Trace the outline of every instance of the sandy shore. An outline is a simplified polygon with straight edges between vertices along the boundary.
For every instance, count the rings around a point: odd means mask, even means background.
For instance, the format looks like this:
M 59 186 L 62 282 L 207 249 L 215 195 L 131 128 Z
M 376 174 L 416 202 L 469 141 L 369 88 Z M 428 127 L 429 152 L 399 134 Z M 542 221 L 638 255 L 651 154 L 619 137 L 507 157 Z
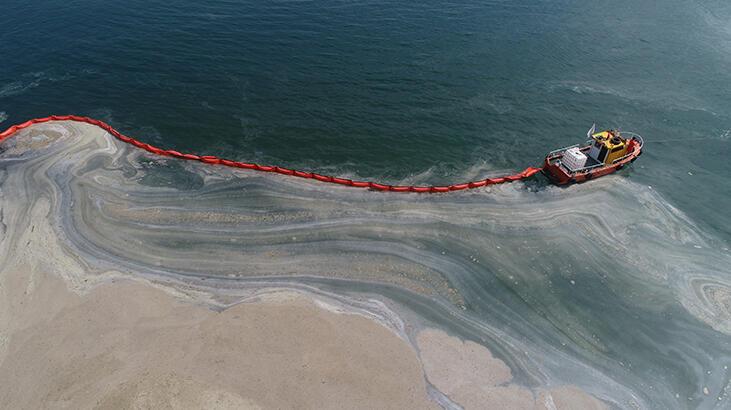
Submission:
M 427 393 L 425 379 L 465 409 L 499 408 L 504 409 L 603 409 L 602 403 L 576 388 L 568 387 L 535 392 L 511 383 L 511 370 L 483 346 L 454 338 L 439 330 L 424 330 L 418 335 L 419 356 L 410 344 L 381 324 L 358 315 L 336 313 L 321 308 L 303 294 L 280 292 L 254 303 L 242 303 L 220 312 L 179 300 L 157 288 L 133 281 L 102 284 L 83 296 L 70 292 L 60 278 L 36 272 L 31 275 L 4 270 L 2 280 L 4 292 L 3 305 L 9 308 L 4 315 L 5 356 L 0 367 L 0 408 L 163 408 L 191 409 L 328 408 L 411 409 L 439 408 Z
M 410 346 L 385 327 L 361 316 L 333 313 L 319 308 L 305 297 L 284 293 L 258 303 L 239 304 L 220 313 L 204 307 L 178 301 L 163 291 L 132 281 L 102 285 L 83 296 L 71 294 L 57 277 L 35 273 L 34 279 L 19 273 L 11 277 L 5 270 L 2 283 L 14 282 L 16 286 L 2 287 L 17 296 L 10 301 L 12 316 L 4 329 L 12 328 L 5 359 L 0 367 L 0 408 L 340 408 L 343 402 L 357 408 L 434 408 L 427 395 L 419 361 Z
M 19 296 L 3 300 L 11 309 L 5 318 L 5 330 L 13 329 L 0 370 L 0 406 L 6 408 L 175 408 L 179 409 L 340 408 L 397 409 L 439 408 L 427 394 L 424 373 L 435 387 L 466 409 L 498 408 L 505 409 L 603 409 L 603 404 L 576 388 L 568 387 L 535 392 L 511 383 L 511 370 L 483 346 L 462 341 L 437 330 L 424 330 L 418 335 L 419 358 L 411 346 L 381 324 L 357 315 L 332 313 L 317 306 L 307 297 L 294 293 L 277 293 L 260 302 L 239 304 L 221 312 L 179 301 L 161 290 L 131 281 L 104 284 L 83 296 L 70 293 L 59 278 L 38 273 L 30 276 L 5 272 L 3 284 L 25 285 L 25 291 L 12 292 Z
M 107 157 L 118 149 L 108 136 L 89 126 L 50 124 L 17 136 L 0 157 L 24 158 L 5 168 L 0 188 L 0 408 L 322 408 L 415 409 L 438 408 L 437 399 L 446 396 L 440 403 L 471 409 L 600 409 L 604 404 L 575 387 L 529 388 L 514 383 L 511 369 L 482 345 L 462 340 L 435 329 L 413 330 L 412 339 L 363 314 L 348 313 L 347 306 L 337 310 L 322 308 L 328 302 L 303 292 L 281 291 L 240 304 L 228 293 L 226 305 L 210 303 L 216 295 L 207 296 L 176 281 L 149 281 L 150 271 L 115 266 L 115 260 L 83 257 L 67 239 L 83 230 L 132 247 L 135 237 L 100 231 L 98 227 L 110 220 L 134 233 L 139 227 L 140 219 L 124 219 L 124 212 L 100 212 L 93 220 L 87 212 L 105 194 L 112 203 L 120 196 L 117 191 L 104 192 L 112 182 L 111 175 L 89 175 L 76 185 L 98 184 L 98 190 L 82 194 L 57 182 L 69 175 L 68 166 L 80 164 L 75 155 L 85 149 Z M 213 266 L 226 258 L 202 250 L 196 263 Z M 56 215 L 60 203 L 73 208 L 68 216 Z M 110 169 L 124 169 L 130 165 L 117 157 Z M 103 162 L 91 159 L 85 166 L 86 173 Z M 26 152 L 39 153 L 37 157 L 22 157 Z M 48 146 L 60 146 L 64 149 L 44 151 Z M 146 199 L 160 193 L 146 190 Z M 85 255 L 94 255 L 95 249 L 88 248 Z M 174 226 L 156 231 L 173 232 Z M 324 260 L 313 266 L 330 266 Z M 277 253 L 266 257 L 276 262 Z

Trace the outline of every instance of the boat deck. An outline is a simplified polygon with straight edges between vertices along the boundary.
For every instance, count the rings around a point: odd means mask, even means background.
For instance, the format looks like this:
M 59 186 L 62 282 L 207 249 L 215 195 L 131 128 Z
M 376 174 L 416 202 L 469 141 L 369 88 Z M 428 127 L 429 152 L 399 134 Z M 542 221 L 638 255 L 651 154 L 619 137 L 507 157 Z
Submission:
M 574 147 L 569 147 L 559 150 L 552 152 L 552 154 L 556 153 L 560 154 L 555 157 L 555 158 L 552 162 L 556 161 L 560 167 L 564 169 L 568 174 L 573 174 L 584 170 L 593 168 L 598 167 L 601 163 L 587 154 L 590 149 L 589 145 L 579 147 L 581 152 L 586 153 L 586 162 L 583 168 L 575 170 L 571 170 L 566 167 L 561 161 L 561 155 L 566 149 Z
M 590 167 L 599 164 L 599 161 L 587 155 L 587 160 L 585 164 L 585 167 Z

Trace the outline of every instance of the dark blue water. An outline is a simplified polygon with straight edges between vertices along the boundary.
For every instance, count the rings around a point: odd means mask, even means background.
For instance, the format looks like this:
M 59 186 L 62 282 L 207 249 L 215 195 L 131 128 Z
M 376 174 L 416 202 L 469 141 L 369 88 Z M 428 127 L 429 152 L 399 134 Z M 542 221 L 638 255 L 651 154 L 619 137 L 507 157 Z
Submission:
M 94 116 L 143 141 L 170 148 L 337 174 L 394 181 L 417 176 L 424 183 L 460 182 L 477 171 L 501 173 L 539 164 L 547 151 L 581 141 L 592 123 L 641 133 L 647 141 L 645 154 L 633 167 L 609 178 L 625 178 L 659 194 L 727 253 L 731 232 L 731 70 L 731 3 L 724 1 L 589 1 L 565 0 L 452 2 L 218 1 L 30 1 L 4 0 L 0 17 L 0 128 L 35 117 L 69 113 Z M 695 347 L 701 343 L 687 335 L 709 331 L 708 344 L 728 346 L 728 336 L 695 321 L 679 305 L 632 312 L 632 290 L 609 294 L 604 282 L 588 282 L 588 290 L 580 295 L 571 284 L 561 291 L 566 311 L 595 327 L 598 335 L 617 342 L 604 352 L 616 366 L 628 359 L 642 365 L 627 371 L 650 383 L 689 387 L 685 395 L 700 394 L 702 367 L 679 350 L 665 351 L 663 343 Z M 497 297 L 518 298 L 533 312 L 564 305 L 553 299 L 538 304 L 545 289 L 537 285 L 528 291 L 512 290 Z M 536 261 L 530 268 L 548 275 L 563 270 L 562 261 Z M 552 251 L 556 242 L 535 240 L 535 247 Z M 721 352 L 699 346 L 708 357 L 721 357 Z M 492 306 L 474 307 L 489 318 Z M 612 282 L 612 266 L 607 263 L 605 278 Z M 545 184 L 538 175 L 535 185 L 539 191 Z M 643 203 L 630 197 L 623 204 Z M 672 254 L 663 259 L 672 267 Z M 650 341 L 636 334 L 651 334 Z M 549 324 L 563 331 L 559 322 Z
M 429 170 L 433 182 L 457 181 L 472 166 L 485 163 L 489 168 L 515 170 L 539 163 L 546 151 L 579 141 L 592 122 L 642 133 L 650 143 L 642 163 L 646 168 L 632 176 L 665 191 L 690 211 L 715 217 L 711 224 L 728 235 L 728 219 L 721 223 L 718 204 L 729 205 L 728 163 L 731 96 L 731 28 L 729 3 L 672 0 L 664 3 L 627 1 L 589 2 L 578 1 L 460 2 L 319 1 L 315 2 L 187 1 L 5 1 L 1 18 L 0 108 L 8 124 L 57 112 L 99 116 L 140 139 L 169 147 L 284 165 L 394 180 Z M 680 184 L 700 184 L 703 195 L 689 194 Z M 657 142 L 688 138 L 695 142 Z

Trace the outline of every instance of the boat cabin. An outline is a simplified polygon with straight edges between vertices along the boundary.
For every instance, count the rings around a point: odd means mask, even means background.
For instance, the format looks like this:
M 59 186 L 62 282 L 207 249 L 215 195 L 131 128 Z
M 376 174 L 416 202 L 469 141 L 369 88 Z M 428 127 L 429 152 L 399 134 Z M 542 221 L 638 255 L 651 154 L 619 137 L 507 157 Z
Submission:
M 626 155 L 628 150 L 628 141 L 620 136 L 618 132 L 613 130 L 609 130 L 592 134 L 591 137 L 593 142 L 589 151 L 588 156 L 600 163 L 607 164 L 611 164 L 613 161 Z

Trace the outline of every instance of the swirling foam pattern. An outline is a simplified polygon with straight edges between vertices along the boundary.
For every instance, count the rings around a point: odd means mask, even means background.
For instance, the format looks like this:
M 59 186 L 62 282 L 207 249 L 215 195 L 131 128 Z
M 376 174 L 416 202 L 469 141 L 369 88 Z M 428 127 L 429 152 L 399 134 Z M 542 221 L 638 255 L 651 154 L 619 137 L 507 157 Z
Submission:
M 50 200 L 50 219 L 67 252 L 87 269 L 65 273 L 70 284 L 82 290 L 89 277 L 117 274 L 139 275 L 174 287 L 204 289 L 214 298 L 224 299 L 234 290 L 262 284 L 316 289 L 356 303 L 364 294 L 380 299 L 400 312 L 409 325 L 402 328 L 410 338 L 421 325 L 437 326 L 486 345 L 513 370 L 517 382 L 529 386 L 550 386 L 571 383 L 620 408 L 726 407 L 731 326 L 731 284 L 728 279 L 729 253 L 717 239 L 708 236 L 654 191 L 617 175 L 570 188 L 516 184 L 425 198 L 416 194 L 394 195 L 329 186 L 301 180 L 154 157 L 116 141 L 100 129 L 83 124 L 51 123 L 33 126 L 2 144 L 0 159 L 2 207 L 0 230 L 5 246 L 18 238 L 17 226 L 33 223 L 27 211 L 36 201 Z

